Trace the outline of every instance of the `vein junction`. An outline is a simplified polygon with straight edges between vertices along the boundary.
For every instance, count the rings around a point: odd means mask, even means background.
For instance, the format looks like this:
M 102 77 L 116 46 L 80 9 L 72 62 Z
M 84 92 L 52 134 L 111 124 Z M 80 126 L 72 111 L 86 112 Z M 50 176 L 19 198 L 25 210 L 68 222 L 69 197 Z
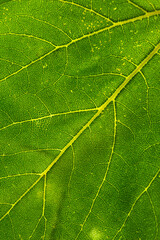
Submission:
M 12 210 L 36 185 L 41 179 L 44 179 L 44 187 L 43 206 L 42 215 L 38 222 L 37 226 L 42 218 L 46 216 L 44 215 L 45 209 L 45 200 L 46 182 L 46 178 L 47 174 L 60 158 L 64 154 L 68 148 L 72 147 L 74 143 L 81 135 L 100 115 L 112 101 L 113 101 L 115 117 L 114 138 L 112 147 L 112 151 L 110 157 L 105 175 L 92 203 L 91 207 L 84 221 L 81 226 L 81 229 L 79 233 L 76 238 L 77 239 L 82 231 L 85 224 L 94 206 L 94 204 L 106 178 L 110 165 L 114 149 L 115 142 L 116 128 L 116 118 L 115 99 L 131 80 L 135 77 L 137 73 L 141 71 L 144 66 L 150 61 L 160 48 L 160 42 L 153 50 L 135 69 L 129 76 L 125 78 L 124 82 L 118 87 L 111 97 L 106 100 L 100 107 L 94 109 L 90 109 L 87 111 L 97 111 L 93 116 L 82 128 L 66 145 L 48 167 L 41 173 L 37 175 L 37 180 L 11 205 L 10 209 L 1 217 L 0 221 L 2 221 Z M 35 63 L 40 61 L 59 49 L 66 48 L 75 43 L 89 37 L 99 34 L 103 32 L 122 25 L 130 23 L 147 18 L 160 14 L 160 10 L 152 12 L 147 12 L 143 15 L 135 18 L 119 22 L 112 22 L 112 25 L 88 34 L 84 35 L 65 44 L 60 46 L 55 46 L 51 43 L 53 45 L 54 49 L 37 59 L 22 67 L 17 71 L 7 76 L 0 80 L 1 82 L 17 74 L 23 70 L 26 69 Z M 120 229 L 117 232 L 113 239 L 117 238 L 116 237 L 122 230 L 136 203 L 139 199 L 148 189 L 152 183 L 159 173 L 159 170 L 145 190 L 140 194 L 132 206 L 132 207 Z M 48 116 L 40 118 L 39 120 L 49 117 L 57 116 L 62 114 L 53 114 Z M 17 123 L 13 123 L 2 129 L 4 129 L 12 125 L 19 124 Z M 34 119 L 30 120 L 26 120 L 22 122 L 34 121 Z M 37 38 L 37 40 L 44 41 L 43 39 Z M 69 114 L 73 112 L 67 112 L 69 113 L 61 113 L 64 114 Z M 25 37 L 31 37 L 33 36 L 28 36 L 22 35 Z M 9 33 L 12 35 L 17 35 L 13 33 Z M 65 2 L 64 0 L 60 2 Z M 79 111 L 74 111 L 75 113 Z M 34 230 L 33 232 L 32 234 L 34 234 Z
M 29 193 L 32 188 L 43 178 L 46 179 L 46 176 L 47 174 L 60 158 L 66 151 L 69 147 L 71 147 L 74 143 L 89 126 L 93 123 L 95 119 L 97 119 L 100 115 L 111 102 L 113 102 L 114 103 L 116 98 L 120 93 L 126 86 L 136 75 L 136 74 L 140 72 L 143 67 L 148 63 L 159 50 L 160 48 L 160 42 L 147 57 L 139 64 L 136 68 L 125 80 L 116 90 L 112 95 L 112 96 L 105 101 L 100 107 L 98 107 L 96 112 L 93 116 L 82 128 L 66 145 L 52 162 L 39 176 L 37 180 L 20 196 L 6 213 L 1 217 L 0 221 L 4 219 L 11 211 L 22 199 L 25 195 Z M 114 148 L 114 144 L 113 142 L 113 146 Z
M 14 76 L 23 70 L 26 69 L 35 63 L 40 61 L 42 60 L 54 52 L 62 48 L 66 48 L 75 43 L 79 42 L 79 41 L 92 36 L 99 34 L 103 32 L 108 31 L 113 28 L 120 26 L 122 26 L 129 23 L 133 23 L 136 21 L 145 19 L 150 17 L 155 16 L 160 14 L 160 10 L 158 10 L 151 12 L 147 12 L 143 15 L 130 19 L 113 23 L 111 26 L 100 29 L 91 33 L 89 33 L 78 38 L 74 39 L 67 43 L 63 45 L 57 46 L 55 46 L 55 48 L 49 52 L 38 58 L 32 61 L 24 66 L 23 66 L 18 70 L 5 77 L 1 79 L 0 78 L 0 82 L 4 81 L 13 76 Z M 7 36 L 7 34 L 14 35 L 18 35 L 15 33 L 6 33 Z M 42 41 L 46 41 L 43 39 L 41 39 Z M 35 37 L 33 36 L 28 36 L 29 37 Z M 26 36 L 27 38 L 27 34 Z M 36 36 L 35 38 L 37 38 Z M 40 37 L 39 39 L 40 40 Z

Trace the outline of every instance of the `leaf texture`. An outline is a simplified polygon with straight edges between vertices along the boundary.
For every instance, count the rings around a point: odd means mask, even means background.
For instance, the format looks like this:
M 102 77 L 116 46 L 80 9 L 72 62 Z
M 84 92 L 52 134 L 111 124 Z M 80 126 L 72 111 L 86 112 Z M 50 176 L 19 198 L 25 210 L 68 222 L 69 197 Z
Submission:
M 76 0 L 72 1 L 58 0 L 22 0 L 6 1 L 2 0 L 0 6 L 0 161 L 0 240 L 133 240 L 156 240 L 160 239 L 160 112 L 160 2 L 156 0 L 116 0 L 112 1 L 102 0 Z

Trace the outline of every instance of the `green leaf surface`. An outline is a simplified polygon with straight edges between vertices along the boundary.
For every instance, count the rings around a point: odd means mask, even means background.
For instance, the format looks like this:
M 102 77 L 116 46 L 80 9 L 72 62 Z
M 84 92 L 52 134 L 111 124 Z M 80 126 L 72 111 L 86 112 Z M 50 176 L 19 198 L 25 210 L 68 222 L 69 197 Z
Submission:
M 0 240 L 160 240 L 160 234 L 160 69 L 160 0 L 67 0 L 14 0 L 8 1 L 0 0 L 0 162 Z

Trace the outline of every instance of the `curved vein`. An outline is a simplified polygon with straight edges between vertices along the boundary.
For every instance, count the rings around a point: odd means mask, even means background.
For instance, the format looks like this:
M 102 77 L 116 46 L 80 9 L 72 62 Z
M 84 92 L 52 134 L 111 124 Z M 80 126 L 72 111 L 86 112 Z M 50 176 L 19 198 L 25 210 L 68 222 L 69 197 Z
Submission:
M 135 206 L 138 201 L 144 194 L 145 193 L 146 193 L 152 184 L 159 174 L 160 172 L 160 168 L 152 179 L 147 186 L 136 199 L 132 205 L 129 212 L 128 213 L 123 223 L 115 235 L 112 239 L 112 240 L 116 240 L 115 239 L 120 232 L 121 232 L 125 225 L 133 210 Z
M 34 60 L 28 64 L 27 64 L 21 68 L 17 71 L 1 79 L 0 78 L 0 82 L 4 81 L 9 78 L 17 74 L 23 70 L 28 68 L 30 66 L 37 62 L 42 60 L 54 52 L 62 48 L 66 48 L 75 43 L 79 41 L 95 35 L 99 34 L 103 32 L 119 26 L 122 26 L 129 23 L 132 23 L 139 20 L 139 21 L 149 17 L 158 15 L 160 14 L 160 10 L 158 10 L 151 12 L 147 12 L 146 14 L 130 19 L 122 21 L 117 22 L 112 25 L 108 27 L 103 28 L 88 34 L 82 36 L 78 38 L 74 39 L 68 43 L 67 43 L 63 45 L 57 46 L 52 50 L 40 57 L 35 60 Z
M 10 63 L 13 65 L 18 65 L 16 66 L 23 67 L 21 65 L 10 60 L 2 58 L 0 58 L 0 61 L 2 61 Z
M 36 176 L 34 175 L 38 176 L 41 174 L 39 173 L 21 173 L 23 174 L 18 174 L 5 176 L 0 178 L 0 180 L 11 178 L 19 177 L 24 176 L 33 176 L 31 175 Z
M 34 122 L 50 118 L 57 116 L 72 114 L 77 113 L 88 112 L 95 111 L 99 108 L 92 108 L 90 109 L 84 109 L 72 111 L 59 113 L 52 114 L 45 116 L 33 119 L 24 120 L 19 122 L 14 122 L 4 127 L 0 128 L 0 130 L 3 130 L 13 126 L 21 124 L 30 122 Z
M 154 240 L 158 239 L 157 238 L 158 233 L 159 229 L 158 231 L 158 224 L 159 226 L 158 222 L 158 218 L 156 214 L 155 206 L 154 205 L 151 197 L 148 191 L 147 190 L 147 194 L 151 205 L 155 220 L 155 227 L 156 231 Z
M 93 116 L 81 129 L 66 145 L 52 162 L 40 175 L 38 179 L 22 194 L 7 212 L 1 217 L 0 221 L 2 221 L 12 210 L 21 200 L 21 199 L 29 193 L 31 189 L 33 189 L 36 185 L 52 168 L 60 158 L 66 151 L 66 150 L 70 148 L 74 143 L 82 134 L 87 128 L 89 128 L 92 123 L 97 119 L 110 103 L 115 101 L 116 98 L 120 93 L 126 86 L 134 76 L 136 76 L 139 71 L 150 61 L 160 48 L 160 42 L 153 50 L 137 67 L 126 79 L 116 90 L 112 95 L 112 96 L 105 101 L 97 110 L 97 111 Z M 160 172 L 160 168 L 159 170 L 155 176 L 149 184 L 141 194 L 142 195 L 150 186 L 159 173 Z M 129 214 L 124 223 L 120 229 L 117 233 L 118 234 L 124 226 L 130 214 Z M 130 212 L 131 213 L 133 208 L 140 196 L 139 196 L 134 205 L 132 205 Z M 116 238 L 112 239 L 114 240 Z
M 26 150 L 19 152 L 17 152 L 9 154 L 4 154 L 6 153 L 0 154 L 0 157 L 7 157 L 21 154 L 25 153 L 29 153 L 36 152 L 37 153 L 38 152 L 53 151 L 61 151 L 61 149 L 50 148 L 46 149 L 48 148 L 44 149 L 46 148 L 42 149 L 36 149 Z
M 103 15 L 97 12 L 91 8 L 91 9 L 81 5 L 77 3 L 74 3 L 72 0 L 72 2 L 61 0 L 59 0 L 60 2 L 73 5 L 74 6 L 79 7 L 85 10 L 86 11 L 88 11 L 95 14 L 96 15 L 112 23 L 113 25 L 114 22 L 110 19 Z
M 36 21 L 38 21 L 42 23 L 46 24 L 58 30 L 68 37 L 71 41 L 73 39 L 65 32 L 60 28 L 50 23 L 45 20 L 39 19 L 35 17 L 27 15 L 16 15 L 19 17 L 23 17 L 21 16 L 31 18 Z
M 128 3 L 132 5 L 138 9 L 139 9 L 143 12 L 146 13 L 148 12 L 137 4 L 136 5 L 133 1 L 129 0 L 128 1 Z
M 103 73 L 88 75 L 83 75 L 79 77 L 82 78 L 88 78 L 93 77 L 108 76 L 108 75 L 119 76 L 124 78 L 128 77 L 120 73 L 109 72 L 107 73 L 108 72 L 103 72 Z M 65 74 L 65 76 L 70 77 L 74 77 L 74 78 L 78 76 Z
M 14 76 L 23 70 L 28 68 L 30 66 L 39 61 L 43 59 L 58 49 L 56 48 L 54 49 L 40 57 L 40 58 L 37 59 L 32 61 L 24 66 L 18 70 L 5 77 L 1 79 L 0 78 L 0 82 L 2 82 L 13 76 Z
M 34 38 L 34 39 L 42 41 L 53 46 L 54 47 L 56 47 L 56 45 L 55 45 L 51 42 L 45 39 L 35 36 L 30 34 L 18 33 L 9 32 L 7 33 L 0 34 L 0 36 L 5 36 L 10 35 L 23 37 Z
M 114 129 L 113 142 L 111 152 L 107 166 L 104 176 L 100 185 L 97 191 L 93 200 L 90 208 L 87 215 L 86 216 L 82 224 L 81 223 L 81 228 L 75 239 L 76 240 L 78 239 L 80 235 L 83 230 L 84 226 L 86 223 L 92 211 L 96 201 L 105 182 L 107 177 L 108 173 L 110 167 L 114 152 L 115 145 L 116 139 L 116 131 L 117 127 L 115 126 L 117 126 L 116 111 L 115 100 L 113 100 L 114 117 Z

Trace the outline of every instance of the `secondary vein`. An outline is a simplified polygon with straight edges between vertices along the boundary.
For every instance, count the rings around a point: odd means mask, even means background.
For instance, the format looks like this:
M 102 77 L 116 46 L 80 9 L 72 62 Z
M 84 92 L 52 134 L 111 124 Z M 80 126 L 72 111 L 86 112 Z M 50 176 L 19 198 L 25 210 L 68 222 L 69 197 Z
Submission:
M 79 41 L 87 38 L 98 34 L 116 27 L 119 26 L 123 26 L 123 25 L 147 18 L 152 17 L 150 16 L 155 16 L 160 14 L 160 10 L 158 10 L 151 12 L 147 12 L 146 14 L 130 19 L 113 23 L 113 25 L 98 30 L 87 34 L 75 39 L 74 39 L 67 43 L 63 45 L 57 46 L 53 49 L 47 53 L 40 57 L 32 61 L 21 68 L 15 72 L 14 72 L 7 76 L 1 79 L 0 78 L 0 82 L 2 82 L 13 76 L 14 76 L 23 70 L 26 69 L 35 63 L 42 60 L 54 52 L 60 49 L 69 47 L 71 45 Z
M 20 201 L 34 186 L 47 174 L 60 158 L 66 151 L 68 148 L 72 146 L 74 142 L 78 139 L 85 130 L 95 121 L 111 102 L 114 102 L 116 98 L 120 93 L 133 78 L 134 77 L 135 77 L 137 73 L 141 71 L 141 70 L 153 57 L 158 51 L 160 48 L 160 42 L 152 51 L 136 68 L 126 79 L 117 89 L 112 95 L 111 97 L 107 99 L 105 103 L 104 103 L 100 106 L 95 114 L 82 128 L 66 145 L 62 150 L 47 168 L 42 172 L 37 180 L 26 190 L 5 214 L 1 217 L 0 221 L 4 219 L 11 211 Z

